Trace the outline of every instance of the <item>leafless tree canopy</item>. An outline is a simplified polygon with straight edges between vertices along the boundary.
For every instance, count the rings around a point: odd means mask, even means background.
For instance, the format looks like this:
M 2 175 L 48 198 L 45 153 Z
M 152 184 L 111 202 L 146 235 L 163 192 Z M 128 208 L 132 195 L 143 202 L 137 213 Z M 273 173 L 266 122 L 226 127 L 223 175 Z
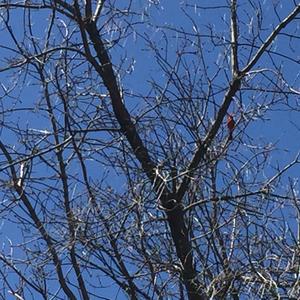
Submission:
M 240 0 L 197 1 L 193 0 L 122 0 L 75 1 L 59 0 L 2 0 L 0 4 L 0 186 L 1 204 L 0 299 L 150 299 L 300 299 L 300 239 L 299 158 L 300 32 L 300 5 L 297 0 L 274 1 Z M 226 123 L 229 113 L 235 122 L 231 140 Z

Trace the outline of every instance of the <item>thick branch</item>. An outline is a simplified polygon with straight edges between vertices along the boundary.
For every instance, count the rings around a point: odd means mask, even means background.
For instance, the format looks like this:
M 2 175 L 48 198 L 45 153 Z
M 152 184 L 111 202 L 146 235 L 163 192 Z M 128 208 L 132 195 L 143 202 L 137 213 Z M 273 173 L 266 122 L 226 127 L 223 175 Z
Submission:
M 167 213 L 169 226 L 170 226 L 172 238 L 175 244 L 176 251 L 179 258 L 181 262 L 183 268 L 182 275 L 183 279 L 188 295 L 189 300 L 204 300 L 208 299 L 205 293 L 204 294 L 204 289 L 197 278 L 197 272 L 194 265 L 193 258 L 193 251 L 189 237 L 189 233 L 184 220 L 184 213 L 183 208 L 180 204 L 176 208 L 168 212 Z
M 92 21 L 86 24 L 86 29 L 93 44 L 99 60 L 101 64 L 101 72 L 100 74 L 103 80 L 104 84 L 108 90 L 111 98 L 113 110 L 121 128 L 121 130 L 125 135 L 132 148 L 135 155 L 141 164 L 143 169 L 152 183 L 155 183 L 156 190 L 160 190 L 163 184 L 161 179 L 156 177 L 155 168 L 156 170 L 156 165 L 152 160 L 138 133 L 129 113 L 124 105 L 112 66 L 109 56 L 99 35 L 95 22 Z
M 237 9 L 237 5 L 236 0 L 232 0 L 231 3 L 231 57 L 232 69 L 232 73 L 233 77 L 237 75 L 238 75 L 238 36 L 237 17 L 236 11 Z
M 226 94 L 225 94 L 223 102 L 218 112 L 216 119 L 208 133 L 203 142 L 201 142 L 192 159 L 190 164 L 187 169 L 186 175 L 183 180 L 178 190 L 178 198 L 180 202 L 189 186 L 192 177 L 194 172 L 199 165 L 203 158 L 208 148 L 211 144 L 219 129 L 222 123 L 228 109 L 232 100 L 232 98 L 236 93 L 239 90 L 241 82 L 241 78 L 237 77 L 232 81 Z

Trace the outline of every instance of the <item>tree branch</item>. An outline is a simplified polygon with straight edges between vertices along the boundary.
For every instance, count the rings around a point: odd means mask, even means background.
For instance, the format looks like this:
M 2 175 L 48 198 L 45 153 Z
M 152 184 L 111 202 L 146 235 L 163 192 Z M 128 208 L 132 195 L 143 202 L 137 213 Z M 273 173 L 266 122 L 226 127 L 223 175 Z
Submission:
M 238 36 L 237 17 L 237 2 L 236 0 L 232 0 L 231 3 L 231 57 L 232 71 L 232 75 L 233 77 L 238 75 L 239 70 L 238 63 Z
M 248 64 L 240 73 L 245 74 L 251 70 L 252 68 L 258 61 L 268 47 L 274 40 L 282 29 L 284 29 L 290 22 L 294 20 L 294 19 L 300 12 L 300 4 L 298 4 L 292 12 L 278 25 L 261 46 L 256 53 L 252 59 Z

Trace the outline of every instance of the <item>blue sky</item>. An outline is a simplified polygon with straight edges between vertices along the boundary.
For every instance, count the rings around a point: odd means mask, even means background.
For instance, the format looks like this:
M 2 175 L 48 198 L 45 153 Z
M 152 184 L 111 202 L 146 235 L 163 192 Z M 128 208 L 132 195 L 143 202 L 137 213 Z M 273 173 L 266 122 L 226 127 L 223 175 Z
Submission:
M 168 78 L 161 70 L 150 48 L 149 40 L 155 45 L 163 57 L 167 57 L 170 64 L 175 63 L 183 43 L 181 31 L 187 31 L 190 42 L 186 49 L 192 53 L 186 56 L 194 72 L 201 63 L 197 45 L 200 33 L 208 75 L 212 76 L 221 64 L 225 68 L 214 81 L 219 87 L 220 93 L 215 97 L 216 104 L 220 105 L 228 80 L 230 76 L 228 47 L 223 47 L 229 40 L 229 21 L 230 13 L 226 6 L 228 1 L 197 1 L 196 5 L 191 1 L 134 1 L 134 6 L 142 15 L 132 17 L 137 22 L 145 21 L 149 23 L 137 24 L 131 34 L 120 42 L 121 47 L 115 46 L 111 51 L 112 61 L 117 66 L 120 62 L 124 63 L 121 84 L 127 96 L 124 102 L 135 118 L 148 104 L 137 97 L 130 97 L 131 94 L 158 96 L 156 91 L 151 88 L 151 81 L 155 81 L 164 87 Z M 233 161 L 238 157 L 251 155 L 251 147 L 267 145 L 278 150 L 268 156 L 267 168 L 259 175 L 268 179 L 277 171 L 273 166 L 278 165 L 280 169 L 293 160 L 300 148 L 299 101 L 299 96 L 288 96 L 289 109 L 281 104 L 275 105 L 269 110 L 273 99 L 262 92 L 253 92 L 245 90 L 237 95 L 230 109 L 240 121 L 241 127 L 236 129 L 235 133 L 240 145 L 233 141 L 229 154 Z M 0 73 L 1 84 L 7 89 L 15 85 L 15 89 L 8 98 L 2 89 L 0 93 L 2 110 L 13 109 L 12 113 L 5 113 L 5 125 L 1 129 L 0 139 L 14 149 L 18 158 L 28 154 L 28 150 L 14 131 L 18 126 L 28 132 L 49 131 L 50 124 L 46 112 L 41 109 L 36 114 L 37 103 L 44 100 L 33 70 L 29 76 L 25 76 L 19 69 Z M 278 36 L 271 49 L 287 57 L 264 55 L 255 67 L 256 70 L 264 68 L 273 68 L 274 64 L 281 69 L 285 79 L 296 90 L 300 91 L 299 64 L 300 43 L 291 42 L 288 36 Z M 275 25 L 291 11 L 294 1 L 275 1 L 266 0 L 260 1 L 264 12 L 261 36 L 256 41 L 251 55 L 248 46 L 240 46 L 240 67 L 243 67 L 250 57 L 261 44 L 262 40 L 268 36 Z M 98 181 L 105 175 L 103 170 L 110 172 L 109 179 L 105 181 L 105 185 L 110 185 L 118 191 L 122 191 L 124 178 L 117 170 L 105 169 L 102 161 L 98 161 L 96 167 L 92 158 L 87 164 L 89 169 L 89 176 Z M 12 222 L 14 218 L 8 214 L 2 222 L 0 239 L 3 251 L 7 253 L 11 242 L 16 245 L 20 240 L 20 227 Z M 247 36 L 256 26 L 252 8 L 249 1 L 241 1 L 238 12 L 242 26 L 240 32 L 240 41 L 245 43 Z M 34 34 L 42 49 L 44 34 L 48 25 L 48 11 L 37 11 L 32 16 Z M 0 70 L 9 62 L 3 57 L 15 58 L 16 52 L 4 48 L 4 46 L 15 48 L 2 23 L 1 32 L 1 51 Z M 23 40 L 24 36 L 20 20 L 23 12 L 16 10 L 10 15 L 11 25 L 18 39 Z M 252 85 L 265 85 L 273 75 L 269 70 L 251 80 Z M 286 27 L 283 32 L 299 32 L 299 19 Z M 216 148 L 227 135 L 225 123 L 216 140 Z M 250 117 L 254 118 L 246 128 L 246 135 L 241 141 L 238 132 L 243 129 Z M 103 296 L 110 298 L 115 289 L 108 284 L 107 289 L 103 289 Z M 297 165 L 288 172 L 291 178 L 299 176 L 299 169 Z M 45 167 L 41 169 L 35 169 L 35 176 L 46 174 L 51 171 Z M 66 18 L 58 14 L 55 21 L 63 28 Z M 86 65 L 76 67 L 73 63 L 74 72 L 85 73 Z M 215 116 L 214 107 L 211 107 L 206 117 L 212 121 Z M 113 25 L 104 36 L 108 39 L 118 34 L 112 30 Z M 99 80 L 95 79 L 94 92 L 105 93 L 102 88 L 98 88 Z M 53 42 L 60 46 L 62 37 L 58 35 L 51 38 Z M 217 46 L 213 45 L 208 37 L 212 31 L 215 35 Z M 287 186 L 289 177 L 285 177 L 282 182 L 282 190 Z M 94 98 L 91 111 L 100 103 L 99 99 Z M 101 132 L 102 139 L 111 139 L 110 135 Z M 277 3 L 277 17 L 272 8 L 272 3 Z M 226 162 L 222 162 L 225 170 L 232 176 Z M 26 46 L 30 52 L 32 46 L 27 38 Z M 199 86 L 199 92 L 195 92 L 195 97 L 203 96 Z M 0 180 L 7 180 L 5 173 L 1 173 Z M 6 164 L 2 154 L 0 168 Z M 78 171 L 78 164 L 74 163 L 74 174 Z M 8 196 L 0 192 L 4 202 Z M 196 76 L 201 83 L 201 71 Z M 176 100 L 175 96 L 170 93 L 170 100 Z M 41 146 L 46 147 L 47 142 L 41 141 Z M 78 84 L 75 88 L 79 90 L 84 88 Z M 16 246 L 15 252 L 16 256 L 20 250 Z M 117 299 L 126 299 L 118 294 Z M 299 62 L 288 60 L 292 57 Z M 78 39 L 74 34 L 72 41 Z M 98 134 L 91 134 L 93 139 Z M 94 149 L 90 149 L 91 153 L 95 154 Z M 201 7 L 211 7 L 205 10 Z M 269 76 L 266 82 L 264 76 Z M 264 114 L 265 108 L 269 111 Z M 58 101 L 57 109 L 60 109 Z M 172 86 L 171 91 L 175 91 Z

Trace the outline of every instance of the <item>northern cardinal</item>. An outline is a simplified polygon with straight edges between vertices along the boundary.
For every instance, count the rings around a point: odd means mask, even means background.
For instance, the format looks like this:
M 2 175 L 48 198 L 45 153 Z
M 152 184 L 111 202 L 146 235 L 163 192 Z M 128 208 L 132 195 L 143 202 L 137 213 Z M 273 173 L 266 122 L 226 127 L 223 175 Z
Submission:
M 232 115 L 230 114 L 228 114 L 227 121 L 227 126 L 229 131 L 229 135 L 228 139 L 230 140 L 234 139 L 233 138 L 232 134 L 235 127 L 235 122 Z

